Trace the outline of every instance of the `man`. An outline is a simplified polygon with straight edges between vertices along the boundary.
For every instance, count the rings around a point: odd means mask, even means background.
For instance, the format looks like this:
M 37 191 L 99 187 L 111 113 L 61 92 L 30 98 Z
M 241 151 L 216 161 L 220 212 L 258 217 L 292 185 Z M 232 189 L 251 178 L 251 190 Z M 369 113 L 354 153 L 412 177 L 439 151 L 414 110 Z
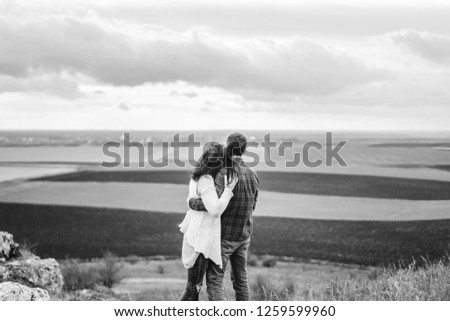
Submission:
M 245 165 L 241 157 L 245 153 L 247 145 L 247 140 L 245 136 L 240 133 L 232 133 L 227 140 L 227 149 L 231 151 L 236 165 L 236 169 L 238 177 L 238 182 L 233 191 L 234 196 L 230 201 L 228 206 L 221 217 L 221 235 L 222 269 L 217 265 L 211 262 L 208 266 L 206 272 L 206 277 L 207 291 L 209 300 L 218 301 L 226 300 L 223 282 L 224 275 L 228 262 L 230 262 L 231 268 L 231 278 L 235 292 L 235 297 L 237 301 L 245 301 L 249 300 L 249 288 L 247 272 L 247 262 L 248 250 L 250 243 L 250 239 L 253 229 L 253 220 L 252 215 L 255 208 L 258 194 L 259 179 L 255 171 Z M 201 199 L 197 198 L 191 198 L 188 205 L 193 209 L 203 211 L 205 210 Z M 218 193 L 220 195 L 225 183 L 222 175 L 218 175 L 215 182 Z

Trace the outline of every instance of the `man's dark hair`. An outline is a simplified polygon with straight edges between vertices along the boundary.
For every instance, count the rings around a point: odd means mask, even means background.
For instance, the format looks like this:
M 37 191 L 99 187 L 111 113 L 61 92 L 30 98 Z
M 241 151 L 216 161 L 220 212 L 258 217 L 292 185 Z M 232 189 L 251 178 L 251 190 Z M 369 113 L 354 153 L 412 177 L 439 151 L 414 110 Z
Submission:
M 237 132 L 228 136 L 227 141 L 226 153 L 232 156 L 241 156 L 245 153 L 247 145 L 247 141 L 246 137 L 242 134 L 238 132 Z

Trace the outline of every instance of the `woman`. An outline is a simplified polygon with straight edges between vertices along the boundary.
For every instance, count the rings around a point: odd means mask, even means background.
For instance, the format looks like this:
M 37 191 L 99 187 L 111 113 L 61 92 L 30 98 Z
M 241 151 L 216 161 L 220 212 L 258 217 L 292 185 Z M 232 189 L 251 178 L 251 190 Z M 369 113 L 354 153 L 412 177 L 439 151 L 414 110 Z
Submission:
M 189 188 L 188 200 L 194 197 L 201 197 L 204 205 L 207 211 L 196 211 L 189 209 L 183 221 L 180 225 L 180 230 L 184 234 L 182 252 L 182 260 L 184 265 L 188 270 L 188 277 L 185 289 L 180 300 L 185 301 L 198 301 L 200 292 L 209 259 L 221 267 L 222 263 L 220 246 L 220 216 L 224 211 L 233 195 L 232 191 L 237 182 L 237 176 L 234 167 L 234 163 L 229 153 L 225 153 L 222 145 L 218 143 L 212 142 L 208 147 L 197 163 L 191 177 Z M 219 175 L 223 175 L 225 187 L 219 199 L 214 183 L 215 179 L 220 179 Z

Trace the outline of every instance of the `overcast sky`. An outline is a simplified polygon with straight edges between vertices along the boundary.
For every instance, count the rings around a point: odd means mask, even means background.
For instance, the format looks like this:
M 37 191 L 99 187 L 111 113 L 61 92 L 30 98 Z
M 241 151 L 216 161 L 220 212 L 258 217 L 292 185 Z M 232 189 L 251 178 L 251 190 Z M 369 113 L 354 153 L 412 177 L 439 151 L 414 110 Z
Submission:
M 109 0 L 101 1 L 50 0 L 16 1 L 0 0 L 0 129 L 216 129 L 379 130 L 450 130 L 450 6 L 448 1 L 417 0 L 363 1 L 260 1 L 180 1 Z

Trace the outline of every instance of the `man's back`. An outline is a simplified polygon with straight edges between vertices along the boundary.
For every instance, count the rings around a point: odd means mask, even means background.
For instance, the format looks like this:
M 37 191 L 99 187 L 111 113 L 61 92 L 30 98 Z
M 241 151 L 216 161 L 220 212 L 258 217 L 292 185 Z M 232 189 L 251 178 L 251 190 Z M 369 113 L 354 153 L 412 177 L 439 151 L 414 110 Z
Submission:
M 252 213 L 255 208 L 258 194 L 259 179 L 255 171 L 247 166 L 242 160 L 241 158 L 236 158 L 236 168 L 238 175 L 238 182 L 233 191 L 234 196 L 233 196 L 221 217 L 221 237 L 223 240 L 236 241 L 241 241 L 246 239 L 251 235 L 253 228 L 253 222 Z

